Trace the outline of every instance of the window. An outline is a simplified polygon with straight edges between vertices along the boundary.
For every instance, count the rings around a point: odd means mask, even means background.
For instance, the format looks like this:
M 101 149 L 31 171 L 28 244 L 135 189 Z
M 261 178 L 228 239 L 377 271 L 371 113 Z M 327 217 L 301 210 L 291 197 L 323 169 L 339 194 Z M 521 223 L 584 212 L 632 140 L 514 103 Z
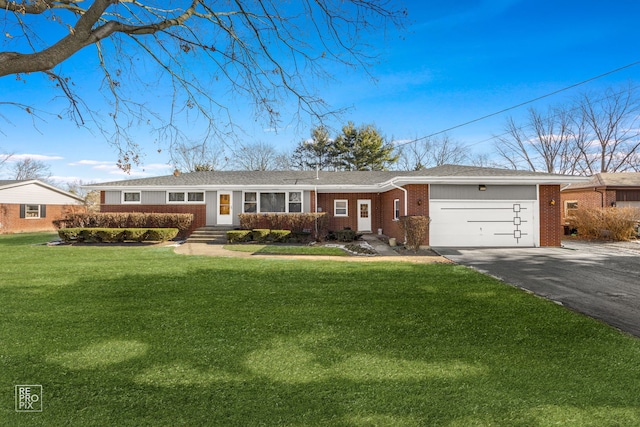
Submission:
M 187 198 L 188 202 L 204 202 L 204 192 L 189 192 Z
M 565 201 L 565 216 L 569 216 L 573 215 L 578 208 L 578 202 L 576 201 Z
M 302 192 L 245 192 L 243 198 L 243 213 L 299 213 L 303 211 L 302 198 Z
M 140 203 L 141 199 L 141 195 L 140 192 L 123 192 L 123 203 Z
M 244 195 L 244 208 L 243 212 L 246 213 L 257 213 L 257 193 L 255 192 L 245 192 Z
M 273 213 L 282 212 L 286 212 L 286 206 L 285 193 L 260 193 L 260 212 L 275 212 Z
M 184 202 L 185 200 L 185 194 L 182 192 L 169 192 L 168 195 L 168 202 Z
M 334 200 L 334 216 L 348 216 L 348 200 Z
M 289 192 L 289 208 L 288 212 L 292 212 L 297 213 L 302 212 L 302 193 L 300 192 Z
M 393 219 L 395 220 L 399 220 L 400 216 L 400 199 L 394 199 L 393 206 L 394 211 L 393 212 Z
M 167 192 L 167 203 L 183 203 L 188 202 L 193 203 L 204 202 L 204 192 Z
M 40 205 L 25 205 L 25 218 L 40 218 Z

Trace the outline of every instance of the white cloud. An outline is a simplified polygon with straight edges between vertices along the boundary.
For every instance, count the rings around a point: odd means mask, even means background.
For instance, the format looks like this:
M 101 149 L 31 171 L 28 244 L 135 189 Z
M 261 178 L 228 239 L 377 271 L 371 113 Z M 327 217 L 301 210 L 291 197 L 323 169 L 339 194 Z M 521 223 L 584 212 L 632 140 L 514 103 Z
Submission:
M 0 154 L 0 159 L 6 159 L 7 162 L 15 162 L 23 160 L 29 158 L 34 160 L 46 162 L 46 161 L 50 161 L 61 160 L 65 158 L 61 156 L 44 155 L 36 154 Z

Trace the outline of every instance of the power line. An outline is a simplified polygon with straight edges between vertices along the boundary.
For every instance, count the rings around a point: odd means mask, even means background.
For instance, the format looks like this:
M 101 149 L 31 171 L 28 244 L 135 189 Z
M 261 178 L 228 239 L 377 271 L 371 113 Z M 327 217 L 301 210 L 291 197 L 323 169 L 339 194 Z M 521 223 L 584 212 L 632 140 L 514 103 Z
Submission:
M 523 106 L 540 100 L 577 87 L 590 82 L 640 64 L 640 60 L 626 65 L 580 82 L 557 90 L 535 98 L 518 104 L 501 110 L 451 127 L 425 136 L 397 144 L 399 146 L 421 141 L 446 132 L 492 117 Z

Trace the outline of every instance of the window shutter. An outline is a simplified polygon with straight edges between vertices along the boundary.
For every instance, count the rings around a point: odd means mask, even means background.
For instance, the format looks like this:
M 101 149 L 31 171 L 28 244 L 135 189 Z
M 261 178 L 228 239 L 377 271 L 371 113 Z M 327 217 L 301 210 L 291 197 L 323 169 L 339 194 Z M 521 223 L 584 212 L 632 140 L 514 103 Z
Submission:
M 20 218 L 25 218 L 26 205 L 22 204 L 20 206 Z
M 46 216 L 46 205 L 41 205 L 40 208 L 40 218 L 45 218 Z

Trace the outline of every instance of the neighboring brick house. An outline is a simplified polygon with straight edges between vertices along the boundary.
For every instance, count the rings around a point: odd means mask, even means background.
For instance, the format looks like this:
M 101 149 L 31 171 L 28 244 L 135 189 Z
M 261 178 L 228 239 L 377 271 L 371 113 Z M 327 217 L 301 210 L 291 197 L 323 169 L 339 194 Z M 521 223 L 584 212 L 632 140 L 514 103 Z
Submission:
M 38 180 L 0 180 L 0 233 L 51 231 L 55 229 L 52 222 L 65 216 L 66 213 L 84 210 L 84 203 L 82 198 Z
M 583 208 L 597 208 L 618 206 L 619 207 L 635 207 L 640 208 L 640 173 L 623 172 L 619 173 L 598 173 L 592 176 L 587 182 L 579 183 L 573 183 L 563 189 L 561 194 L 563 222 L 565 222 L 565 218 L 570 215 L 572 210 Z
M 240 213 L 303 212 L 326 212 L 330 217 L 330 229 L 337 230 L 347 227 L 365 233 L 379 233 L 404 241 L 399 225 L 399 217 L 409 215 L 425 215 L 431 218 L 429 235 L 423 244 L 436 246 L 559 246 L 562 233 L 559 202 L 561 185 L 582 182 L 586 178 L 522 171 L 451 165 L 447 165 L 419 171 L 221 171 L 199 172 L 95 184 L 86 187 L 101 191 L 101 212 L 185 212 L 194 214 L 194 227 L 215 226 L 238 227 Z

